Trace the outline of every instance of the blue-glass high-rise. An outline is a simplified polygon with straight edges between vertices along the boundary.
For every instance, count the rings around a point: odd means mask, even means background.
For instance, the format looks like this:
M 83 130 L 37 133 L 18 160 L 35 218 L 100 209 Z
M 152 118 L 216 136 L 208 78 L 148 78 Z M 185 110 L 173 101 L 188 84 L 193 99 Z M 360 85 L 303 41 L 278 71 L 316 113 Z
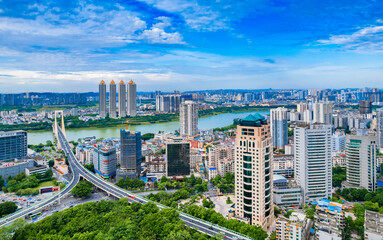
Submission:
M 120 133 L 120 154 L 121 160 L 120 169 L 124 172 L 131 176 L 135 175 L 137 177 L 139 176 L 141 169 L 141 160 L 142 156 L 141 147 L 141 132 L 132 132 L 121 128 Z

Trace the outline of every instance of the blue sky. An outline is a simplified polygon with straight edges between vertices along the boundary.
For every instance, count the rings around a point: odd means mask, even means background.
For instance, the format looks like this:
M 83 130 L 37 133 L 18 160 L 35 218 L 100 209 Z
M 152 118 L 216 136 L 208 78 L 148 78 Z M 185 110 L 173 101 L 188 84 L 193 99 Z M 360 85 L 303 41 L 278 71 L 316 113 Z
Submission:
M 135 80 L 139 91 L 155 91 L 220 89 L 227 88 L 255 89 L 266 88 L 314 88 L 383 87 L 383 1 L 307 0 L 296 1 L 270 0 L 235 1 L 223 0 L 176 0 L 60 1 L 0 0 L 0 92 L 46 91 L 65 92 L 97 91 L 99 80 Z

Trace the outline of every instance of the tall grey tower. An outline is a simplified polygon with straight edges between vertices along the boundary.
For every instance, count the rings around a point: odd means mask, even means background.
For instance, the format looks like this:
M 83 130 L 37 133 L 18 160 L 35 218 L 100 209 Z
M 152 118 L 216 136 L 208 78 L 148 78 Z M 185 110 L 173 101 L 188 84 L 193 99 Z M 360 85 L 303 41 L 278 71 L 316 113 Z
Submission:
M 282 107 L 279 108 L 270 110 L 270 118 L 271 134 L 273 138 L 273 142 L 274 146 L 280 149 L 284 149 L 285 145 L 288 144 L 288 126 L 287 122 L 288 116 L 288 110 L 285 108 L 280 108 Z
M 180 105 L 180 134 L 183 136 L 193 136 L 197 134 L 198 134 L 198 112 L 197 105 L 195 102 L 191 101 L 186 101 Z
M 136 116 L 136 85 L 131 79 L 127 85 L 127 115 L 130 116 Z
M 99 85 L 99 115 L 101 118 L 105 118 L 106 116 L 106 85 L 104 81 L 102 80 Z
M 116 85 L 114 81 L 112 80 L 110 84 L 109 99 L 109 116 L 112 118 L 116 118 Z
M 127 114 L 126 109 L 126 87 L 125 83 L 121 80 L 119 84 L 118 91 L 119 91 L 119 95 L 118 99 L 119 99 L 118 103 L 119 111 L 119 118 L 124 117 L 126 117 Z

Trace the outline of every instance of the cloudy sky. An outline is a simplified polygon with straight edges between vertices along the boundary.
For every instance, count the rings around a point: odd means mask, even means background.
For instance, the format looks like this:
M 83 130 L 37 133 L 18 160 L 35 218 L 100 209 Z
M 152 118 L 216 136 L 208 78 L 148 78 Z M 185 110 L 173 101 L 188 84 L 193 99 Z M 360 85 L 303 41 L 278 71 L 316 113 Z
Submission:
M 178 0 L 62 1 L 0 0 L 0 92 L 48 91 L 63 92 L 74 92 L 97 91 L 99 80 L 134 80 L 138 86 L 138 91 L 155 91 L 219 89 L 302 88 L 383 87 L 383 1 L 354 0 L 299 0 Z

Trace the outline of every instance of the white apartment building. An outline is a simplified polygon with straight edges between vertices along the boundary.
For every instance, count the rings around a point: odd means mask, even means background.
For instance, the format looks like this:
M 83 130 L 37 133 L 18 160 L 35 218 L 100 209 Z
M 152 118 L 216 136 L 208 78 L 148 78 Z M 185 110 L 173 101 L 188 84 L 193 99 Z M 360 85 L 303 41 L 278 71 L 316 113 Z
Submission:
M 186 101 L 180 105 L 180 134 L 183 136 L 193 136 L 198 134 L 198 114 L 197 103 L 196 103 L 192 101 Z
M 316 102 L 311 104 L 313 113 L 313 123 L 332 124 L 332 107 L 331 103 L 327 102 Z
M 294 162 L 295 166 L 294 167 L 295 179 L 298 185 L 303 189 L 305 202 L 327 198 L 332 196 L 332 169 L 331 146 L 331 138 L 332 126 L 330 125 L 312 124 L 314 125 L 307 125 L 295 128 L 294 134 L 295 150 Z

